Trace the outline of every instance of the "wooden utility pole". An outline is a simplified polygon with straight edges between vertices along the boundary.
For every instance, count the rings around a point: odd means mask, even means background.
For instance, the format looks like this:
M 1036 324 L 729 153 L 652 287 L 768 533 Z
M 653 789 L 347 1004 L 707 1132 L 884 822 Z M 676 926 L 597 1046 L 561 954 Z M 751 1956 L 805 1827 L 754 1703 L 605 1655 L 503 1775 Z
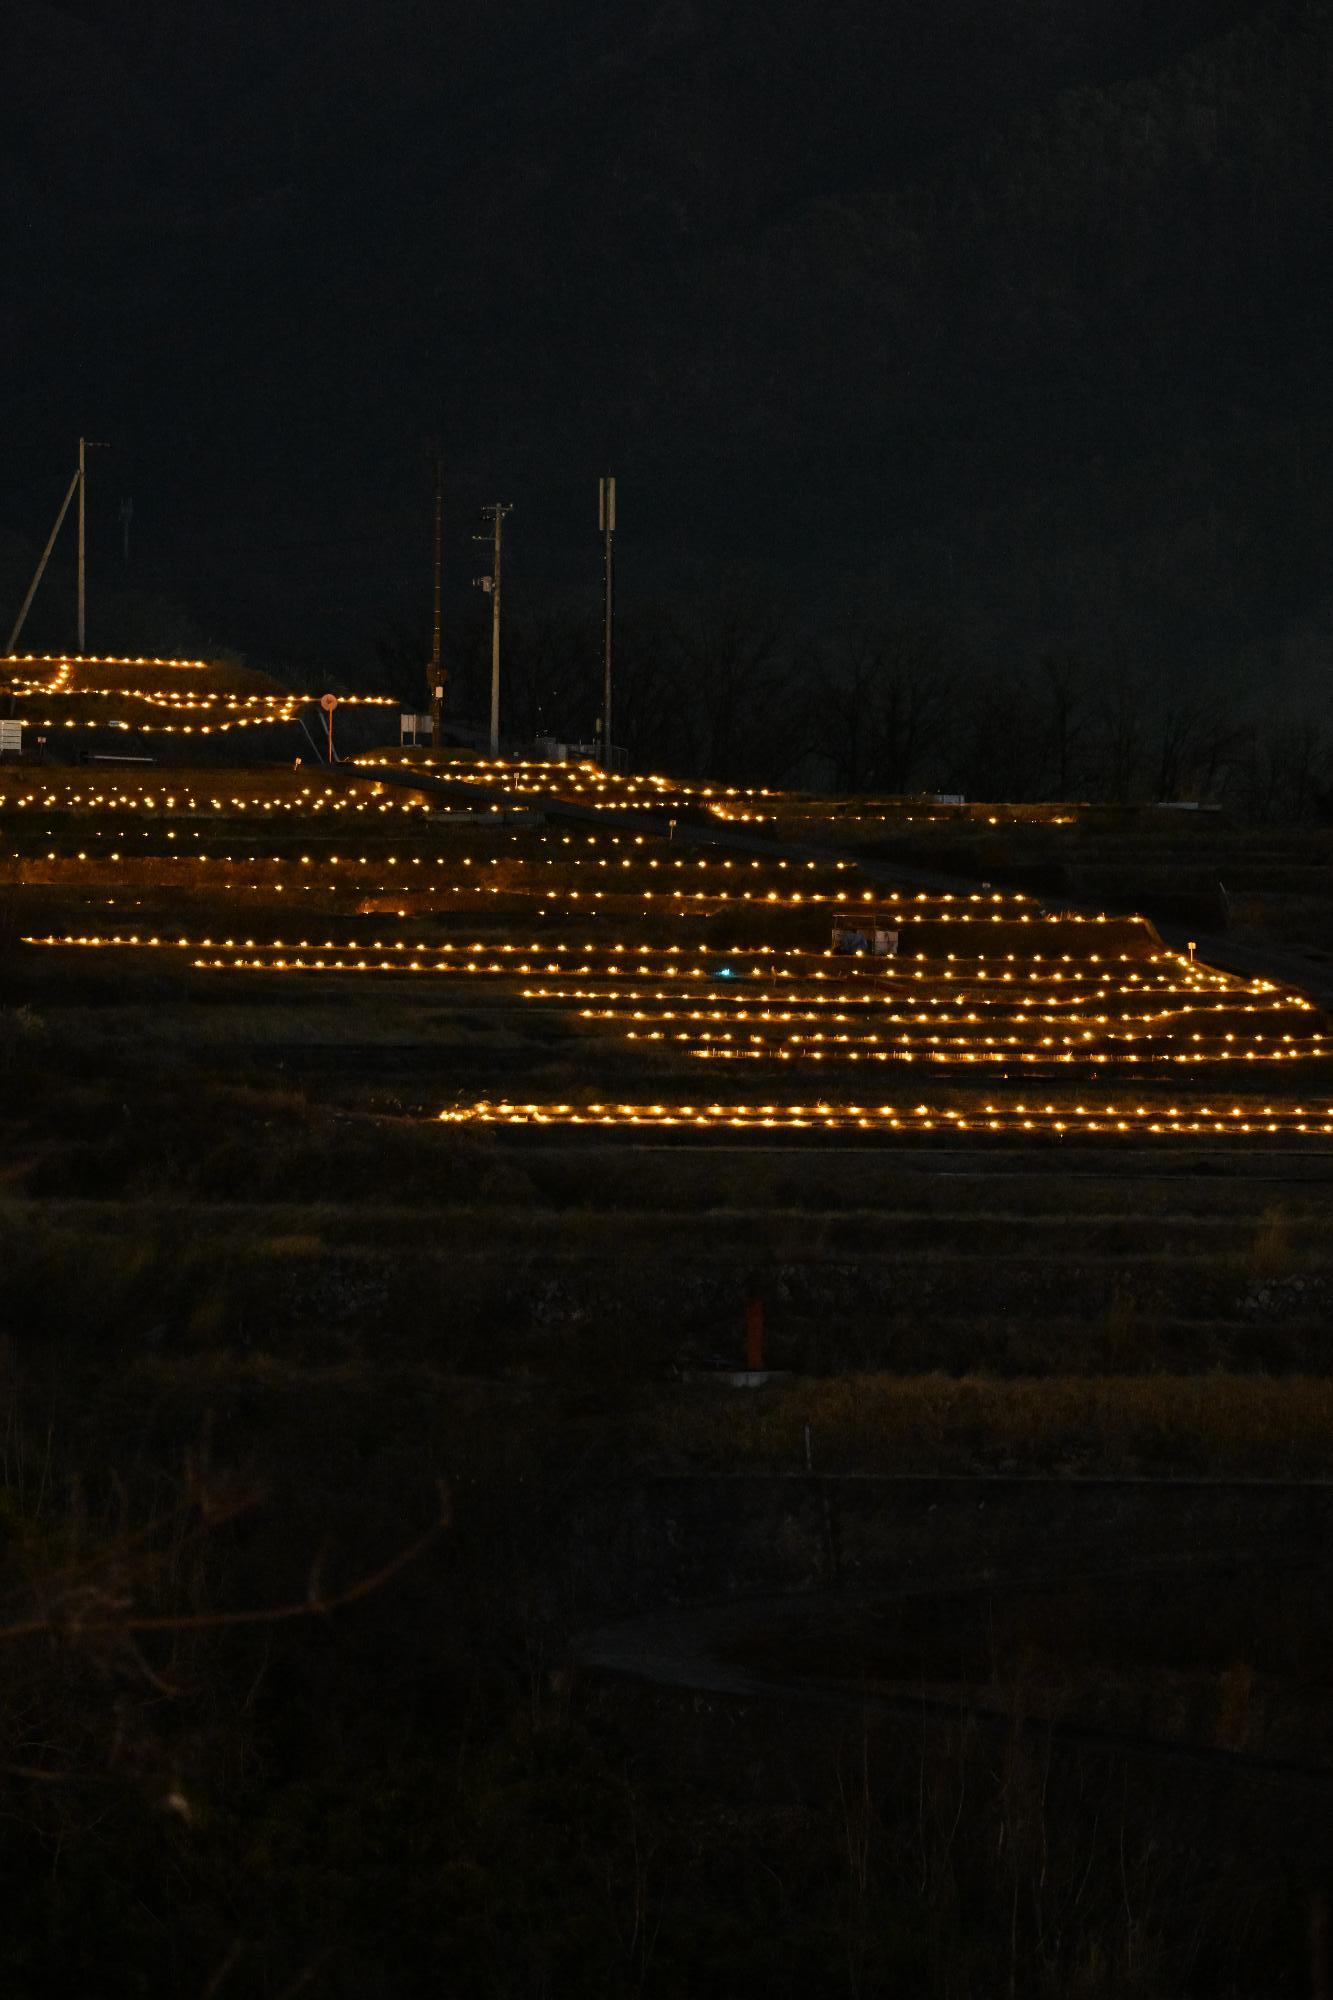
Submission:
M 442 467 L 438 453 L 435 460 L 435 494 L 433 562 L 433 621 L 432 652 L 428 675 L 433 750 L 438 754 L 441 740 L 441 717 L 445 675 L 442 667 L 441 642 L 442 556 Z
M 490 734 L 490 750 L 493 757 L 498 756 L 500 739 L 500 628 L 503 521 L 512 510 L 509 504 L 495 503 L 481 511 L 493 521 L 490 534 L 477 535 L 473 539 L 492 542 L 492 567 L 490 575 L 475 579 L 476 584 L 491 595 L 492 631 L 492 660 Z
M 614 596 L 614 540 L 616 516 L 616 481 L 614 475 L 599 479 L 599 526 L 603 534 L 604 560 L 604 678 L 602 724 L 603 766 L 609 770 L 613 762 L 612 739 L 612 675 Z

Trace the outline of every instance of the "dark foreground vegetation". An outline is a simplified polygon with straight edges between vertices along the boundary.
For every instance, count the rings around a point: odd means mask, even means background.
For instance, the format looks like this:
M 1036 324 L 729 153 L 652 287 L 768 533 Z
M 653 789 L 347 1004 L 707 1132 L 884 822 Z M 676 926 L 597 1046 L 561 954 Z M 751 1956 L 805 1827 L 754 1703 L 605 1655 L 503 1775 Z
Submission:
M 992 1567 L 970 1638 L 920 1656 L 913 1623 L 884 1612 L 902 1663 L 846 1610 L 816 1663 L 761 1627 L 748 1655 L 782 1677 L 833 1673 L 848 1700 L 644 1689 L 579 1664 L 579 1630 L 680 1593 L 618 1542 L 622 1509 L 678 1508 L 680 1483 L 703 1496 L 674 1536 L 687 1594 L 749 1589 L 746 1552 L 709 1480 L 805 1479 L 807 1425 L 818 1480 L 855 1474 L 1323 1476 L 1333 1441 L 1325 1187 L 1097 1174 L 1071 1191 L 1043 1173 L 943 1182 L 856 1158 L 729 1166 L 540 1158 L 362 1115 L 323 1116 L 289 1089 L 264 1098 L 201 1085 L 188 1101 L 107 1106 L 96 1193 L 58 1197 L 52 1160 L 15 1176 L 3 1215 L 6 1292 L 4 1865 L 14 1898 L 7 1948 L 13 1990 L 121 1992 L 607 1994 L 1300 1994 L 1328 1827 L 1325 1544 L 1287 1533 L 1260 1558 L 1297 1565 L 1285 1595 L 1244 1612 L 1245 1502 L 1149 1552 L 1108 1501 L 1101 1527 L 1071 1537 L 1056 1511 L 1023 1550 L 1023 1573 L 1150 1568 L 1132 1613 L 1087 1585 L 1088 1665 L 1072 1671 L 1070 1605 L 1056 1613 L 1064 1660 Z M 746 1399 L 678 1374 L 739 1350 L 740 1305 L 761 1267 L 775 1360 L 803 1373 Z M 968 1564 L 980 1489 L 931 1539 L 929 1497 L 915 1516 L 928 1566 L 944 1580 Z M 1218 1751 L 1202 1769 L 1061 1735 L 1060 1723 L 1109 1720 L 1119 1732 Z M 63 1151 L 81 1099 L 41 1072 L 42 1131 Z M 878 1713 L 866 1674 L 935 1697 L 929 1714 Z M 804 1588 L 804 1558 L 762 1533 L 767 1587 Z M 1182 1562 L 1195 1577 L 1189 1620 L 1170 1622 Z M 1228 1761 L 1240 1749 L 1298 1767 L 1295 1778 Z M 235 1120 L 264 1139 L 243 1154 Z M 31 1099 L 10 1136 L 35 1129 Z
M 1230 1765 L 1253 1683 L 1275 1684 L 1273 1653 L 1224 1656 L 1204 1706 L 1218 1761 L 1199 1770 L 967 1715 L 881 1716 L 855 1698 L 831 1713 L 816 1702 L 649 1692 L 568 1666 L 566 1564 L 600 1559 L 559 1530 L 585 1475 L 534 1454 L 567 1413 L 514 1424 L 514 1459 L 499 1482 L 459 1482 L 452 1528 L 397 1579 L 355 1606 L 270 1625 L 207 1629 L 221 1607 L 305 1600 L 307 1558 L 324 1548 L 319 1588 L 328 1593 L 433 1515 L 428 1475 L 452 1450 L 449 1389 L 388 1378 L 335 1384 L 291 1373 L 176 1386 L 120 1420 L 141 1479 L 157 1486 L 158 1534 L 137 1537 L 144 1515 L 60 1502 L 67 1466 L 48 1452 L 9 1479 L 11 1603 L 52 1619 L 50 1637 L 8 1639 L 5 1868 L 14 1901 L 5 1954 L 12 1991 L 325 1993 L 633 1994 L 1299 1993 L 1327 1819 L 1325 1792 Z M 267 1492 L 196 1462 L 181 1478 L 173 1446 L 207 1405 L 215 1454 L 261 1456 Z M 1131 1666 L 1168 1684 L 1148 1625 L 1125 1645 Z M 1312 1647 L 1322 1627 L 1296 1602 Z M 494 1398 L 471 1415 L 494 1424 Z M 103 1410 L 98 1446 L 115 1436 Z

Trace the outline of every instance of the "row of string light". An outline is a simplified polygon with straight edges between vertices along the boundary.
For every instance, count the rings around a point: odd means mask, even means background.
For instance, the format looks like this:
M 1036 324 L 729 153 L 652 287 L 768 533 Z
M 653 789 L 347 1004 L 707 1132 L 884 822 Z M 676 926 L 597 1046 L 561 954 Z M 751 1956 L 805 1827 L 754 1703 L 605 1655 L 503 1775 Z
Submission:
M 26 943 L 55 946 L 206 949 L 216 945 L 265 951 L 297 950 L 434 953 L 444 957 L 490 953 L 494 970 L 525 976 L 541 971 L 612 977 L 660 977 L 704 980 L 752 978 L 861 984 L 861 992 L 819 994 L 818 1005 L 893 1004 L 892 988 L 933 978 L 1054 985 L 1100 982 L 1092 995 L 1068 995 L 1069 1003 L 1107 997 L 1112 992 L 1145 999 L 1148 993 L 1197 996 L 1206 992 L 1266 996 L 1269 1004 L 1313 1012 L 1311 1003 L 1262 979 L 1244 980 L 1164 952 L 1139 962 L 1122 951 L 1115 960 L 1090 957 L 1099 970 L 1083 972 L 1069 953 L 1048 962 L 1038 954 L 1030 970 L 1012 971 L 1018 955 L 1009 952 L 1003 961 L 959 961 L 934 973 L 902 963 L 843 957 L 827 949 L 790 946 L 657 945 L 619 942 L 424 942 L 339 940 L 219 939 L 118 932 L 50 934 L 25 938 Z M 814 1005 L 812 996 L 773 995 L 739 984 L 717 988 L 739 1003 L 800 999 Z M 1123 972 L 1117 988 L 1107 983 L 1116 965 L 1150 964 L 1153 970 Z M 960 986 L 948 998 L 955 1007 L 969 996 Z M 663 989 L 654 995 L 620 994 L 620 998 L 673 997 Z M 740 974 L 723 958 L 749 968 Z M 985 998 L 998 1004 L 1003 996 L 991 992 Z M 946 1013 L 937 1018 L 962 1019 Z
M 0 656 L 0 667 L 52 667 L 64 673 L 75 667 L 155 668 L 177 670 L 209 670 L 211 664 L 204 659 L 155 656 L 134 656 L 11 653 Z
M 996 988 L 984 999 L 985 1013 L 960 1011 L 965 994 L 953 994 L 954 1009 L 893 1010 L 892 994 L 853 993 L 852 1002 L 879 1005 L 874 1026 L 898 1031 L 846 1033 L 848 997 L 841 974 L 806 968 L 803 984 L 832 978 L 838 990 L 814 995 L 756 991 L 742 979 L 720 986 L 712 966 L 665 963 L 671 952 L 658 951 L 657 977 L 712 981 L 711 996 L 724 1005 L 680 1005 L 670 988 L 636 989 L 522 986 L 515 996 L 526 1003 L 565 1006 L 594 1000 L 614 1003 L 580 1007 L 578 1018 L 623 1026 L 627 1041 L 667 1041 L 699 1059 L 964 1063 L 1153 1064 L 1272 1062 L 1326 1057 L 1325 1037 L 1308 1027 L 1309 1003 L 1263 982 L 1242 983 L 1182 966 L 1183 980 L 1165 963 L 1150 975 L 1131 973 L 1115 988 L 1105 982 L 1089 995 L 1059 994 L 1066 1011 L 1030 1013 L 1031 997 L 1017 1003 Z M 379 941 L 214 939 L 117 933 L 51 935 L 24 940 L 34 945 L 186 951 L 197 970 L 274 973 L 457 974 L 517 980 L 547 974 L 610 979 L 641 976 L 653 970 L 641 949 L 625 964 L 596 946 L 558 947 Z M 1104 999 L 1113 993 L 1139 1005 L 1096 1015 L 1078 1011 L 1082 998 Z M 940 1028 L 1023 1028 L 1023 1033 L 938 1034 Z M 1085 977 L 1052 967 L 1041 1006 L 1051 1006 L 1050 984 Z M 1240 1033 L 1222 1023 L 1242 1015 L 1253 1017 Z M 755 965 L 755 973 L 766 982 L 776 976 L 772 965 Z M 1265 1034 L 1261 1019 L 1280 1031 Z M 1186 1004 L 1162 1006 L 1168 996 Z M 1051 1027 L 1078 1032 L 1039 1033 Z M 1187 1032 L 1191 1047 L 1177 1046 Z
M 218 734 L 237 729 L 292 722 L 314 697 L 289 691 L 244 693 L 218 688 L 175 689 L 170 682 L 177 673 L 209 671 L 209 662 L 148 656 L 9 655 L 0 662 L 12 670 L 6 691 L 18 702 L 56 697 L 64 701 L 129 701 L 151 710 L 208 715 L 212 719 L 200 722 L 163 722 L 112 716 L 24 715 L 32 726 L 58 729 L 99 728 L 167 734 Z M 374 695 L 339 696 L 340 707 L 394 707 L 393 697 Z M 137 686 L 118 677 L 112 686 L 99 685 L 111 669 L 121 676 L 130 670 L 141 675 Z M 146 673 L 166 676 L 162 685 L 151 685 L 141 679 Z
M 725 955 L 742 967 L 717 966 L 718 946 L 700 946 L 694 963 L 677 947 L 601 941 L 581 945 L 301 941 L 146 935 L 52 935 L 31 942 L 188 953 L 192 969 L 276 973 L 454 973 L 505 980 L 524 1004 L 577 1006 L 582 1020 L 613 1024 L 630 1039 L 664 1041 L 699 1059 L 806 1061 L 912 1060 L 991 1065 L 1158 1060 L 1193 1064 L 1324 1055 L 1322 1034 L 1262 1033 L 1272 1020 L 1308 1025 L 1309 1003 L 1264 981 L 1239 982 L 1170 954 L 1067 952 L 1047 961 L 1040 952 L 918 954 L 873 962 L 800 947 L 737 947 Z M 824 890 L 808 880 L 816 869 L 847 870 L 848 862 L 720 861 L 639 852 L 588 858 L 569 835 L 540 841 L 559 855 L 403 856 L 401 866 L 452 869 L 454 893 L 508 895 L 515 887 L 461 879 L 462 869 L 528 873 L 537 895 L 552 896 L 547 874 L 595 870 L 635 875 L 623 888 L 646 906 L 665 900 L 758 902 L 770 908 L 877 902 L 886 918 L 925 943 L 943 923 L 1023 925 L 1032 944 L 1074 936 L 1065 925 L 1080 924 L 1079 945 L 1098 943 L 1097 924 L 1125 930 L 1125 919 L 1043 913 L 1022 897 Z M 1326 1131 L 1330 1110 L 1300 1105 L 1214 1111 L 1209 1107 L 991 1106 L 975 1110 L 847 1106 L 519 1106 L 485 1101 L 445 1117 L 483 1122 L 777 1125 L 852 1125 L 861 1130 L 1240 1131 Z M 270 856 L 239 865 L 355 870 L 372 867 L 372 857 Z M 740 888 L 738 870 L 781 869 L 785 893 Z M 659 874 L 712 868 L 707 889 L 666 891 Z M 675 1007 L 681 981 L 711 982 L 709 1006 Z M 1189 1023 L 1207 1013 L 1252 1015 L 1241 1034 L 1205 1020 L 1202 1032 Z M 1024 1034 L 936 1036 L 939 1026 L 1022 1028 Z M 172 856 L 211 866 L 210 888 L 232 858 Z M 1039 1027 L 1075 1028 L 1078 1036 L 1037 1036 Z M 397 854 L 373 859 L 375 869 L 400 866 Z M 874 1009 L 874 1021 L 860 1022 L 849 1008 Z M 657 891 L 647 887 L 639 871 L 657 871 Z M 1123 1050 L 1087 1046 L 1094 1040 L 1123 1042 Z M 297 810 L 317 810 L 307 789 Z M 557 986 L 517 984 L 554 976 Z M 1109 1000 L 1107 1013 L 1077 1011 Z
M 360 766 L 433 770 L 450 782 L 504 789 L 530 795 L 542 793 L 559 798 L 571 798 L 595 808 L 664 810 L 674 805 L 712 807 L 712 802 L 776 799 L 782 795 L 767 788 L 696 784 L 655 774 L 612 773 L 590 760 L 451 758 L 420 753 L 395 755 L 368 751 L 354 760 Z
M 822 1102 L 806 1104 L 619 1104 L 521 1103 L 483 1100 L 473 1105 L 438 1112 L 439 1121 L 452 1124 L 715 1129 L 773 1131 L 826 1130 L 964 1133 L 1199 1135 L 1231 1137 L 1256 1134 L 1333 1135 L 1333 1106 L 1194 1108 L 1075 1104 L 1071 1107 L 985 1104 L 977 1112 L 922 1104 L 910 1109 L 896 1105 L 867 1106 Z
M 462 867 L 486 866 L 507 868 L 588 869 L 632 871 L 642 866 L 649 870 L 712 871 L 728 874 L 775 869 L 781 874 L 839 874 L 855 870 L 856 864 L 843 859 L 791 861 L 784 857 L 737 859 L 730 857 L 662 857 L 651 855 L 586 858 L 578 855 L 532 857 L 519 853 L 503 856 L 493 854 L 481 861 L 468 855 L 458 857 L 434 856 L 437 867 L 449 860 Z M 932 895 L 926 892 L 864 891 L 857 897 L 843 890 L 811 888 L 782 897 L 777 890 L 767 891 L 761 899 L 773 903 L 879 903 L 887 915 L 898 917 L 910 909 L 919 916 L 925 908 L 937 905 L 939 922 L 1005 921 L 1004 910 L 1031 903 L 1022 893 L 1002 894 L 998 892 Z M 33 792 L 8 800 L 0 794 L 0 810 L 9 805 L 19 809 L 32 805 L 59 810 L 58 797 L 49 790 L 39 798 Z M 597 834 L 554 836 L 543 834 L 536 840 L 536 846 L 597 846 L 603 844 Z M 1128 921 L 1142 923 L 1142 919 L 1107 919 L 1104 914 L 1071 912 L 1059 914 L 1041 913 L 1038 920 L 1057 923 Z M 249 803 L 252 810 L 301 810 L 300 804 L 279 798 L 264 800 L 253 798 Z M 659 843 L 641 835 L 610 835 L 611 847 L 632 844 L 637 848 Z M 723 888 L 695 891 L 694 899 L 732 900 L 736 892 Z M 123 795 L 114 799 L 89 799 L 87 803 L 93 810 L 104 810 L 133 802 Z M 215 811 L 226 812 L 229 805 L 242 813 L 248 803 L 241 797 L 226 802 L 212 797 L 208 803 Z M 251 855 L 226 858 L 245 865 L 282 861 L 285 857 Z M 426 812 L 432 819 L 442 810 L 419 800 L 396 809 Z M 975 911 L 948 907 L 962 903 L 991 905 L 984 917 Z M 159 802 L 168 809 L 177 809 L 177 799 L 168 796 Z M 756 900 L 753 890 L 741 891 L 741 900 Z M 315 795 L 312 810 L 322 810 L 319 795 Z M 339 856 L 324 857 L 330 865 L 339 865 Z M 153 797 L 144 798 L 145 809 L 154 807 Z M 197 804 L 192 797 L 182 809 L 189 810 Z M 518 846 L 520 836 L 510 834 L 511 845 Z M 53 850 L 47 857 L 48 861 L 60 858 Z M 1032 920 L 1030 906 L 1022 920 Z M 323 795 L 326 801 L 333 792 L 330 786 Z M 309 788 L 301 794 L 302 801 L 311 795 Z M 441 816 L 448 818 L 447 806 Z
M 850 892 L 844 889 L 809 887 L 799 890 L 724 887 L 712 884 L 692 889 L 655 890 L 626 883 L 622 893 L 651 900 L 667 893 L 672 899 L 714 904 L 739 901 L 781 907 L 878 905 L 883 913 L 893 919 L 967 924 L 972 922 L 1040 924 L 1053 926 L 1119 923 L 1144 924 L 1143 918 L 1109 919 L 1103 914 L 1077 912 L 1051 913 L 1013 907 L 1029 901 L 1025 897 L 972 894 L 966 897 L 946 893 L 937 897 L 926 892 Z M 712 868 L 723 873 L 776 869 L 780 873 L 818 870 L 830 865 L 813 862 L 791 863 L 784 859 L 767 857 L 748 861 L 668 858 L 648 856 L 588 859 L 577 855 L 554 857 L 516 854 L 479 857 L 438 853 L 433 856 L 402 856 L 402 865 L 465 868 L 499 868 L 507 872 L 545 869 L 555 874 L 619 870 L 628 873 Z M 252 853 L 244 855 L 161 856 L 141 855 L 137 859 L 149 864 L 158 859 L 205 864 L 223 859 L 232 866 L 291 866 L 291 856 Z M 333 854 L 299 857 L 303 866 L 337 867 L 371 866 L 372 856 L 346 857 Z M 82 850 L 70 855 L 52 849 L 29 858 L 54 863 L 65 861 L 88 863 L 103 858 L 118 862 L 125 858 L 116 853 L 100 858 Z M 1003 906 L 983 912 L 949 906 L 965 901 Z M 0 810 L 11 802 L 15 809 L 26 809 L 27 799 L 19 797 L 9 802 L 0 796 Z M 399 866 L 399 856 L 373 857 L 376 865 Z M 541 883 L 531 893 L 549 895 L 553 884 Z M 854 864 L 839 861 L 831 865 L 835 873 L 850 869 Z M 433 812 L 423 805 L 409 805 L 398 810 Z M 222 801 L 212 800 L 214 809 L 227 811 Z M 255 806 L 284 804 L 255 800 Z M 510 882 L 506 887 L 518 893 L 518 885 Z M 643 836 L 635 836 L 635 845 L 643 845 Z M 41 801 L 50 810 L 50 800 Z
M 329 786 L 319 793 L 309 786 L 294 795 L 161 795 L 142 792 L 57 789 L 47 784 L 43 790 L 16 794 L 0 793 L 0 811 L 43 810 L 57 812 L 141 811 L 159 818 L 165 813 L 217 816 L 355 812 L 411 813 L 450 818 L 449 808 L 440 809 L 424 799 L 387 797 L 377 789 L 361 792 L 340 792 Z
M 698 784 L 659 775 L 610 772 L 589 760 L 454 758 L 418 753 L 392 755 L 381 752 L 361 755 L 358 763 L 428 769 L 455 783 L 505 787 L 529 794 L 544 793 L 612 809 L 702 807 L 710 816 L 727 823 L 772 825 L 787 818 L 834 827 L 984 817 L 989 825 L 1040 820 L 1042 824 L 1073 825 L 1076 813 L 1057 813 L 1037 808 L 997 813 L 979 807 L 907 798 L 892 802 L 866 801 L 861 811 L 843 808 L 831 813 L 827 803 L 812 796 L 766 788 Z M 771 802 L 775 810 L 763 810 L 755 801 Z M 897 810 L 875 810 L 881 803 Z

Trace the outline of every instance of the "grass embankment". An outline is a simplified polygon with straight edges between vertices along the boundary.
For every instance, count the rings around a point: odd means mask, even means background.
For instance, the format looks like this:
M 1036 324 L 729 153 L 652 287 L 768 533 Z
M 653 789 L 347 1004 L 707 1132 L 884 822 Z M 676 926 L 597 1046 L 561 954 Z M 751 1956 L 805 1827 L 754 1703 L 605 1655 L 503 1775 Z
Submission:
M 354 1429 L 373 1454 L 430 1447 L 420 1471 L 495 1488 L 521 1477 L 534 1504 L 570 1488 L 661 1476 L 802 1476 L 807 1468 L 805 1431 L 810 1428 L 811 1470 L 826 1475 L 1333 1480 L 1333 1385 L 1327 1376 L 1156 1375 L 1004 1380 L 978 1376 L 856 1374 L 778 1382 L 755 1392 L 699 1383 L 645 1386 L 606 1381 L 460 1375 L 442 1362 L 361 1356 L 310 1360 L 255 1344 L 179 1352 L 148 1325 L 140 1352 L 109 1382 L 89 1355 L 64 1350 L 64 1364 L 89 1400 L 83 1412 L 62 1411 L 63 1451 L 114 1439 L 143 1463 L 145 1411 L 154 1412 L 148 1435 L 183 1448 L 224 1418 L 227 1461 L 258 1466 L 279 1450 L 301 1456 L 300 1426 L 309 1417 L 330 1439 Z
M 1243 1377 L 1218 1373 L 1004 1381 L 976 1377 L 849 1375 L 776 1387 L 747 1401 L 714 1395 L 662 1413 L 656 1436 L 662 1448 L 718 1470 L 795 1470 L 804 1464 L 804 1430 L 809 1425 L 816 1468 L 831 1473 L 1056 1473 L 1062 1475 L 1333 1479 L 1333 1384 L 1326 1376 Z
M 25 1343 L 71 1351 L 94 1370 L 115 1354 L 121 1374 L 212 1381 L 328 1375 L 373 1403 L 381 1371 L 408 1371 L 433 1407 L 531 1395 L 536 1419 L 586 1452 L 591 1434 L 570 1415 L 590 1395 L 606 1454 L 633 1464 L 796 1467 L 804 1423 L 813 1424 L 828 1468 L 923 1470 L 1003 1465 L 1315 1473 L 1330 1463 L 1327 1331 L 1333 1284 L 1322 1182 L 1256 1187 L 1243 1170 L 1202 1180 L 1135 1180 L 1107 1167 L 1074 1180 L 1059 1171 L 936 1177 L 895 1156 L 763 1155 L 722 1167 L 706 1155 L 522 1154 L 424 1122 L 337 1114 L 310 1104 L 299 1089 L 147 1080 L 107 1118 L 104 1082 L 49 1077 L 43 1090 L 28 1071 L 10 1102 L 7 1190 L 0 1221 L 10 1321 Z M 769 1362 L 796 1375 L 752 1401 L 676 1382 L 679 1371 L 740 1358 L 743 1303 L 765 1299 Z

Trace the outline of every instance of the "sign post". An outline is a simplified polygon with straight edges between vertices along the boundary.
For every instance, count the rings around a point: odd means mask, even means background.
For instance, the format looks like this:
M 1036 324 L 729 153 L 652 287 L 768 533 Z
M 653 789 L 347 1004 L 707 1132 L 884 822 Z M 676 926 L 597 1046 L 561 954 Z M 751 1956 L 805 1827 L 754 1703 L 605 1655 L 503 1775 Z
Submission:
M 321 697 L 320 705 L 326 717 L 328 736 L 328 749 L 327 758 L 330 765 L 335 761 L 333 741 L 333 716 L 337 703 L 337 697 L 329 692 Z

